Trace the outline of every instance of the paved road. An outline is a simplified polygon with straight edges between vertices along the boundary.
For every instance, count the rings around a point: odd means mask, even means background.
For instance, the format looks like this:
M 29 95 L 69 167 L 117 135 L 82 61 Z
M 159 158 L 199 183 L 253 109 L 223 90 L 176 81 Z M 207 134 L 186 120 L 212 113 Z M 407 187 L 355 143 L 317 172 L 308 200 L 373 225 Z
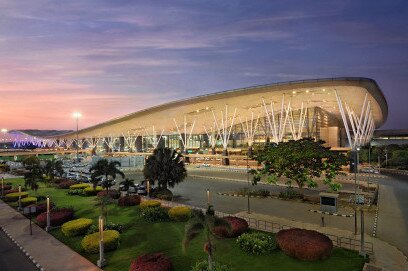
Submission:
M 22 271 L 20 270 L 28 271 L 39 271 L 34 265 L 20 250 L 4 233 L 3 231 L 0 231 L 0 271 Z
M 408 255 L 408 176 L 400 175 L 386 174 L 391 178 L 379 181 L 381 185 L 380 194 L 380 204 L 377 228 L 377 234 L 378 238 L 385 240 L 396 246 L 403 251 L 405 255 Z
M 189 171 L 189 175 L 202 175 L 202 178 L 187 177 L 185 181 L 178 185 L 173 190 L 173 194 L 177 196 L 176 200 L 190 205 L 201 207 L 206 207 L 207 201 L 206 189 L 209 188 L 211 192 L 211 202 L 215 207 L 216 210 L 233 214 L 247 210 L 247 198 L 225 196 L 217 195 L 217 192 L 225 192 L 247 187 L 247 182 L 226 180 L 214 180 L 205 177 L 222 176 L 232 179 L 246 179 L 246 174 L 231 172 L 215 172 L 206 170 L 202 172 L 196 171 Z M 287 201 L 271 198 L 262 199 L 250 198 L 250 207 L 252 212 L 280 217 L 296 221 L 300 221 L 309 223 L 320 224 L 321 215 L 309 212 L 310 209 L 317 210 L 320 206 L 301 202 Z M 354 231 L 354 218 L 350 218 L 330 216 L 325 216 L 325 221 L 327 226 Z M 372 232 L 374 214 L 366 214 L 365 230 L 368 234 Z M 282 190 L 285 188 L 270 185 L 260 184 L 256 187 L 270 190 L 274 192 Z M 140 181 L 143 179 L 141 171 L 133 173 L 127 173 L 125 177 Z M 353 213 L 351 210 L 340 209 L 339 213 L 348 214 Z M 318 193 L 316 192 L 310 192 L 304 191 L 307 193 Z

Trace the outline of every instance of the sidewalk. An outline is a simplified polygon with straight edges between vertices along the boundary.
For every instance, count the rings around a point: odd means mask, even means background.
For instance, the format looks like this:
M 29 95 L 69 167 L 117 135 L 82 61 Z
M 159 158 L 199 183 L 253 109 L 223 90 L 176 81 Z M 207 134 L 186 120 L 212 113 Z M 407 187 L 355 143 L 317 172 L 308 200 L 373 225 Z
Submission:
M 47 271 L 102 271 L 99 268 L 77 253 L 34 224 L 32 225 L 33 235 L 29 235 L 29 220 L 12 208 L 0 200 L 0 226 L 10 234 L 25 250 L 40 265 Z
M 408 262 L 406 256 L 399 250 L 395 247 L 380 239 L 365 235 L 365 241 L 373 243 L 374 256 L 372 258 L 370 263 L 382 268 L 385 271 L 404 271 L 408 270 Z M 317 230 L 323 233 L 335 235 L 340 237 L 353 238 L 359 239 L 359 236 L 355 236 L 353 232 L 329 227 L 322 227 L 319 225 L 301 222 L 278 217 L 253 213 L 249 214 L 245 212 L 241 212 L 234 215 L 250 218 L 253 218 L 257 220 L 262 220 L 288 226 L 313 230 Z

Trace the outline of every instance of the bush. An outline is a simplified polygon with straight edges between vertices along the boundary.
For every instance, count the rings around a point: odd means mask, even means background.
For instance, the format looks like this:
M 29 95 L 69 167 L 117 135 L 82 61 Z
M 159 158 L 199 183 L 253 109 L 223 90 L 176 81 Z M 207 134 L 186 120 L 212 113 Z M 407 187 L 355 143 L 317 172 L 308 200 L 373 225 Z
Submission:
M 160 207 L 161 205 L 161 203 L 159 201 L 155 200 L 147 200 L 140 203 L 140 208 L 145 209 L 145 208 L 156 207 Z
M 221 218 L 226 221 L 230 224 L 231 228 L 229 230 L 227 227 L 223 226 L 218 226 L 214 228 L 214 234 L 220 237 L 226 238 L 237 237 L 248 230 L 249 226 L 246 220 L 241 218 L 230 216 L 226 216 L 228 217 Z
M 40 203 L 33 205 L 36 207 L 36 211 L 35 214 L 37 215 L 47 211 L 47 204 L 45 203 Z M 54 209 L 55 208 L 55 204 L 51 202 L 50 203 L 50 210 Z M 38 201 L 38 198 L 37 199 Z
M 81 189 L 77 189 L 75 190 L 71 190 L 67 191 L 67 195 L 72 195 L 70 196 L 75 195 L 83 195 L 83 190 Z
M 284 192 L 280 192 L 279 194 L 279 198 L 286 199 L 302 199 L 303 197 L 303 195 L 299 193 L 297 193 L 294 189 L 289 187 Z
M 118 203 L 118 205 L 123 207 L 126 206 L 132 206 L 139 205 L 141 201 L 141 200 L 140 196 L 136 195 L 129 195 L 127 196 L 126 196 L 119 198 Z
M 46 200 L 46 196 L 40 195 L 36 196 L 37 198 L 37 202 L 45 201 Z
M 76 182 L 74 181 L 68 180 L 66 181 L 60 182 L 58 185 L 59 188 L 62 189 L 69 189 L 70 187 L 71 186 L 76 184 Z
M 172 263 L 169 257 L 163 253 L 156 253 L 154 254 L 148 254 L 137 257 L 136 260 L 132 261 L 130 266 L 129 271 L 169 271 L 173 270 L 173 268 Z
M 0 191 L 3 190 L 11 190 L 12 188 L 12 186 L 10 185 L 6 185 L 5 183 L 4 187 L 0 186 Z
M 143 208 L 142 211 L 142 216 L 146 221 L 153 222 L 159 222 L 166 221 L 169 219 L 167 210 L 161 207 L 149 207 L 147 208 Z
M 263 189 L 258 189 L 260 190 L 256 190 L 252 192 L 252 195 L 264 198 L 269 197 L 271 194 L 269 190 Z
M 104 230 L 103 234 L 104 242 L 104 248 L 105 252 L 115 250 L 119 245 L 119 239 L 120 235 L 118 231 L 112 230 Z M 90 253 L 98 253 L 99 251 L 99 232 L 98 232 L 91 234 L 84 237 L 81 242 L 81 245 L 85 252 Z
M 63 208 L 61 209 L 55 209 L 50 211 L 50 214 L 51 226 L 59 226 L 63 224 L 68 221 L 72 220 L 74 216 L 74 212 L 73 209 L 67 208 Z M 38 224 L 41 228 L 46 226 L 47 218 L 47 214 L 48 213 L 44 212 L 39 215 L 38 215 L 36 219 Z
M 13 202 L 18 201 L 20 194 L 21 196 L 21 198 L 25 198 L 28 197 L 28 193 L 26 192 L 21 192 L 21 195 L 19 192 L 15 192 L 13 193 L 9 193 L 5 195 L 5 200 L 8 201 L 9 201 Z
M 104 230 L 115 230 L 121 233 L 124 231 L 125 227 L 121 224 L 116 224 L 111 222 L 107 222 L 104 226 Z M 87 232 L 87 234 L 91 234 L 99 231 L 98 226 L 95 225 L 91 225 Z
M 114 190 L 110 190 L 108 191 L 104 190 L 97 193 L 98 198 L 99 197 L 104 197 L 108 195 L 110 198 L 115 199 L 119 199 L 121 195 L 120 191 Z
M 189 207 L 185 206 L 178 206 L 172 208 L 168 211 L 168 215 L 172 220 L 177 221 L 187 221 L 191 217 L 192 213 L 191 209 Z
M 283 252 L 287 255 L 297 259 L 304 260 L 312 261 L 321 259 L 325 259 L 329 257 L 333 248 L 333 244 L 330 238 L 323 234 L 316 231 L 293 228 L 294 229 L 280 230 L 276 235 L 276 239 L 279 246 Z
M 100 186 L 96 186 L 95 188 L 91 187 L 88 187 L 83 190 L 83 191 L 86 196 L 94 196 L 98 194 L 99 192 L 103 190 L 104 189 Z
M 52 181 L 52 183 L 59 184 L 63 182 L 69 181 L 69 179 L 63 178 L 54 178 Z
M 84 235 L 88 230 L 92 224 L 93 223 L 91 219 L 84 218 L 80 218 L 78 219 L 72 220 L 63 224 L 61 228 L 62 233 L 67 236 L 71 236 Z
M 70 190 L 74 190 L 81 189 L 89 188 L 91 186 L 88 184 L 84 183 L 80 183 L 78 184 L 74 184 L 70 186 L 69 187 Z
M 191 271 L 208 271 L 208 261 L 206 260 L 202 261 L 200 261 L 195 264 L 196 265 L 192 267 Z M 231 267 L 233 266 L 217 263 L 219 262 L 214 262 L 212 271 L 232 271 L 235 270 Z
M 12 193 L 17 193 L 20 191 L 17 189 L 12 189 L 8 190 L 4 190 L 4 195 L 6 195 Z
M 245 233 L 238 237 L 237 242 L 240 248 L 247 253 L 252 254 L 261 255 L 270 253 L 277 248 L 275 239 L 273 235 L 268 233 L 256 232 L 251 233 Z
M 29 205 L 33 204 L 37 202 L 37 198 L 35 197 L 28 197 L 21 199 L 21 203 L 22 207 L 25 207 Z
M 173 198 L 173 194 L 169 189 L 163 188 L 161 189 L 155 189 L 151 194 L 152 197 L 164 200 L 171 201 Z

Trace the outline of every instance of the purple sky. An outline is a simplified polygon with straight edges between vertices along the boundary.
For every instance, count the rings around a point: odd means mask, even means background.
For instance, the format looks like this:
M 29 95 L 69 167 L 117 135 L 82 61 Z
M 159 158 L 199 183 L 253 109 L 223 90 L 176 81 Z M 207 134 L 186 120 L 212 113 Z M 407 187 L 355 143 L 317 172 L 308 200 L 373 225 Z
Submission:
M 134 1 L 104 0 L 34 1 L 0 0 L 0 126 L 11 129 L 26 128 L 73 129 L 75 124 L 70 114 L 77 110 L 83 113 L 82 127 L 94 124 L 164 102 L 223 90 L 283 81 L 344 76 L 359 76 L 376 79 L 389 103 L 389 119 L 382 128 L 408 128 L 408 1 L 380 1 L 155 1 Z

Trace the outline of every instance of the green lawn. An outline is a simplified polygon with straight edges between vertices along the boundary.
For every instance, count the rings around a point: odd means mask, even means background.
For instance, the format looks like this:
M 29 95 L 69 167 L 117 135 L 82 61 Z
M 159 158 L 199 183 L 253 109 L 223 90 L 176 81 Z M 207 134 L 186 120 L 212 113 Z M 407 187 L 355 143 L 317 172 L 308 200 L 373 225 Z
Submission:
M 124 224 L 127 228 L 121 235 L 120 247 L 115 251 L 106 254 L 108 264 L 104 270 L 128 270 L 131 261 L 141 254 L 155 252 L 164 252 L 171 257 L 176 271 L 188 271 L 197 260 L 207 259 L 203 248 L 204 240 L 202 236 L 193 241 L 188 251 L 183 252 L 181 242 L 184 231 L 184 223 L 180 222 L 148 223 L 139 217 L 139 207 L 119 207 L 113 203 L 109 208 L 108 221 Z M 216 261 L 231 264 L 236 271 L 259 270 L 285 270 L 298 271 L 311 270 L 316 271 L 323 270 L 338 271 L 342 270 L 346 271 L 361 270 L 365 261 L 355 252 L 343 249 L 335 248 L 331 257 L 325 261 L 307 262 L 292 259 L 278 250 L 271 255 L 259 256 L 248 255 L 242 252 L 233 239 L 218 239 L 215 243 L 216 248 L 215 255 Z M 94 219 L 95 223 L 100 211 L 99 207 L 95 206 L 95 197 L 67 196 L 66 191 L 51 187 L 47 188 L 42 184 L 37 194 L 42 195 L 49 194 L 53 202 L 59 207 L 74 207 L 76 217 L 85 217 Z M 65 237 L 58 228 L 50 232 L 57 238 L 90 260 L 95 263 L 98 255 L 90 255 L 83 252 L 80 246 L 81 237 Z M 24 181 L 20 179 L 11 180 L 14 186 Z M 33 196 L 35 192 L 29 191 Z

